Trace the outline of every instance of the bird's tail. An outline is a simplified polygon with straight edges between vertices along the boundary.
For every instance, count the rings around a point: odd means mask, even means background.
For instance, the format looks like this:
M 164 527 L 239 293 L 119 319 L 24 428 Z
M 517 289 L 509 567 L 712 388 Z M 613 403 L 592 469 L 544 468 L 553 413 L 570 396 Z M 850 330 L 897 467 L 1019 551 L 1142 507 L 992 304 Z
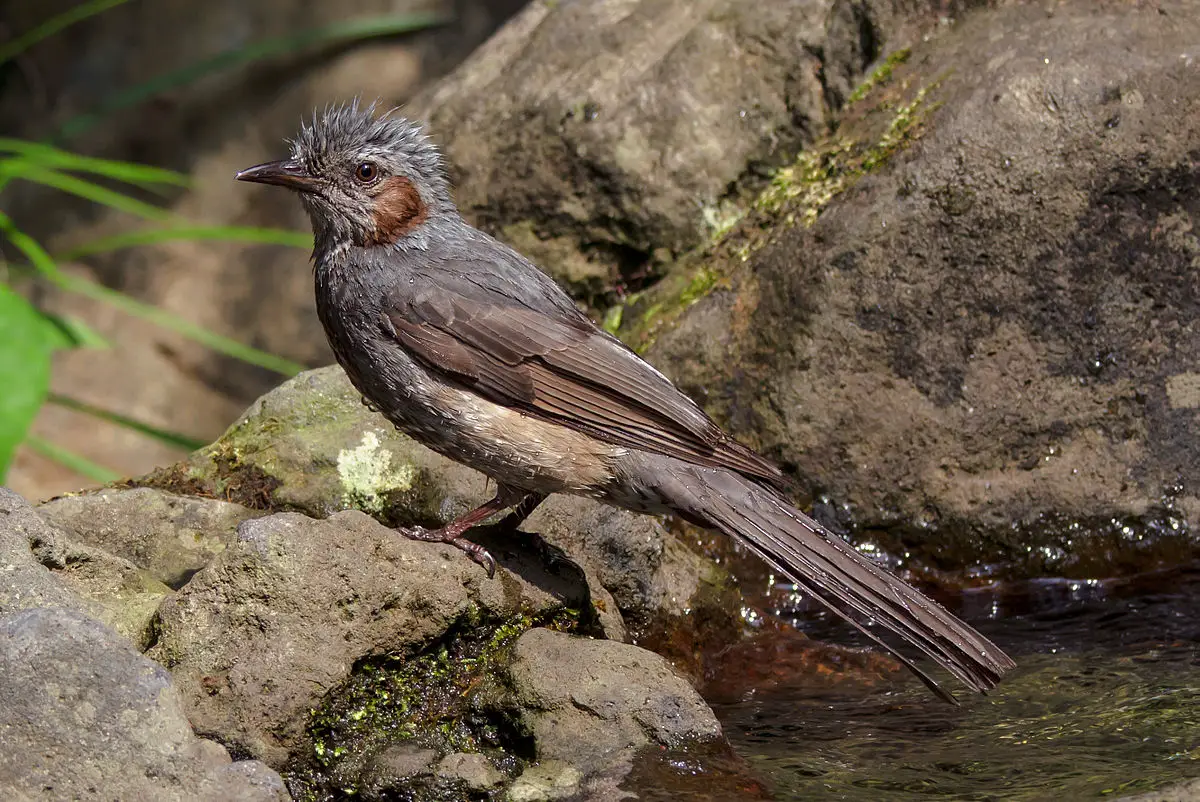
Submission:
M 689 521 L 721 531 L 743 543 L 774 568 L 892 654 L 944 700 L 956 701 L 918 667 L 866 628 L 873 623 L 883 626 L 922 651 L 969 687 L 982 693 L 992 688 L 1015 663 L 994 644 L 939 605 L 858 552 L 853 547 L 789 504 L 782 496 L 728 470 L 701 467 L 666 458 L 673 464 L 655 472 L 655 491 L 664 502 Z

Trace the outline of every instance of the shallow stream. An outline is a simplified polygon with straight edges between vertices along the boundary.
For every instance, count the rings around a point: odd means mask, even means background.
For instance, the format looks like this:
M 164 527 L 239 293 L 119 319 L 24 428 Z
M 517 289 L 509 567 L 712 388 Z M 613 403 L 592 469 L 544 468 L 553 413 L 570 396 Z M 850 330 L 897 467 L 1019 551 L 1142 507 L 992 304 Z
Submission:
M 986 698 L 955 690 L 963 705 L 956 709 L 937 700 L 919 682 L 898 673 L 880 681 L 787 682 L 775 674 L 769 687 L 740 688 L 736 699 L 713 702 L 730 741 L 776 798 L 815 800 L 1059 800 L 1116 799 L 1200 776 L 1200 564 L 1113 583 L 1035 580 L 996 591 L 974 591 L 960 599 L 958 612 L 1016 659 L 1020 667 Z M 796 625 L 811 637 L 845 644 L 854 640 L 850 629 L 820 616 L 797 616 Z

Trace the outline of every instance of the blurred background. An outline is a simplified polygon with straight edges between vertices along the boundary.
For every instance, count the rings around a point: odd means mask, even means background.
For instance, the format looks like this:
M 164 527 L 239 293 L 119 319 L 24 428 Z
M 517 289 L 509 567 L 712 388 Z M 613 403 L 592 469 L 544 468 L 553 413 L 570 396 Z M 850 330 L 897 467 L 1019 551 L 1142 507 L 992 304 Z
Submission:
M 51 320 L 52 369 L 47 372 L 39 322 L 6 296 L 8 341 L 0 350 L 1 383 L 13 389 L 0 408 L 0 470 L 8 468 L 6 484 L 34 500 L 174 462 L 191 448 L 215 439 L 251 401 L 299 368 L 332 362 L 313 309 L 306 219 L 293 198 L 248 191 L 231 179 L 235 170 L 285 153 L 285 140 L 314 108 L 358 96 L 398 107 L 457 65 L 523 4 L 517 0 L 301 2 L 149 2 L 145 0 L 24 2 L 4 2 L 0 28 L 0 128 L 6 138 L 1 209 L 22 239 L 5 243 L 5 281 Z M 23 251 L 31 246 L 52 258 L 55 275 Z M 76 156 L 113 160 L 114 164 L 90 163 Z M 31 414 L 36 414 L 27 440 L 23 431 Z M 37 392 L 48 379 L 48 397 Z

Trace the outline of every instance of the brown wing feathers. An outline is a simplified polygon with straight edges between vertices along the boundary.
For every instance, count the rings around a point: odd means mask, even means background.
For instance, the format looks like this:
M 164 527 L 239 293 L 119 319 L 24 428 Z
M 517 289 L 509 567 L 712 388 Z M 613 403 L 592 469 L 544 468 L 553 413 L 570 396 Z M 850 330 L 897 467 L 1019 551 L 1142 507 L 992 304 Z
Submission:
M 585 432 L 609 442 L 671 456 L 703 465 L 728 468 L 777 485 L 782 479 L 777 467 L 729 438 L 667 380 L 626 349 L 588 325 L 574 325 L 522 307 L 485 305 L 463 298 L 419 296 L 395 304 L 385 313 L 401 346 L 432 368 L 443 371 L 493 401 Z

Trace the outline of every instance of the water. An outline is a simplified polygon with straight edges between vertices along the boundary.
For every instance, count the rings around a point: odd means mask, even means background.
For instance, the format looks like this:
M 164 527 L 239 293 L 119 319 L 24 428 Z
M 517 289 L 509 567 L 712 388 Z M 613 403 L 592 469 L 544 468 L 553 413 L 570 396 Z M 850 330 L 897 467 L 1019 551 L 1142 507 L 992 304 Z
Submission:
M 1200 776 L 1200 564 L 1119 582 L 1033 581 L 985 595 L 977 593 L 959 600 L 958 611 L 1017 660 L 1020 667 L 987 697 L 955 691 L 963 704 L 959 709 L 939 702 L 915 680 L 861 669 L 822 683 L 775 681 L 768 687 L 738 687 L 738 699 L 713 703 L 730 741 L 777 798 L 825 800 L 1076 800 L 1118 798 Z M 799 616 L 796 623 L 814 637 L 844 643 L 854 640 L 850 632 L 821 615 Z

